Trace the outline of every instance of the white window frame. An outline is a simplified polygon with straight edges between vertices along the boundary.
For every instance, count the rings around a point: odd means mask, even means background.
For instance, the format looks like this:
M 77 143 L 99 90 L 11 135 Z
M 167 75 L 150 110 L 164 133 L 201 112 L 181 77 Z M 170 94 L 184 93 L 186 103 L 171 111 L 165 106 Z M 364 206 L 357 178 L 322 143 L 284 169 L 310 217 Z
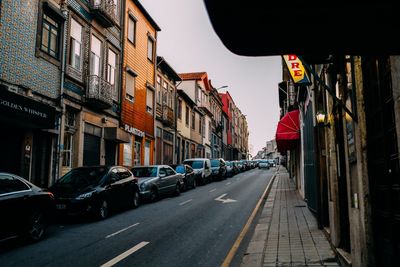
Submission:
M 153 114 L 154 106 L 154 91 L 149 88 L 147 88 L 146 95 L 146 111 L 151 114 Z
M 118 100 L 118 95 L 116 90 L 117 88 L 117 82 L 116 78 L 118 77 L 117 68 L 118 64 L 117 60 L 118 58 L 118 54 L 111 49 L 109 47 L 108 52 L 107 72 L 107 80 L 112 86 L 113 87 L 112 92 L 112 99 L 116 101 Z M 109 62 L 113 60 L 111 60 L 110 55 L 111 55 L 113 54 L 115 55 L 114 62 Z
M 70 27 L 70 49 L 69 54 L 70 60 L 69 65 L 75 69 L 81 71 L 82 69 L 83 58 L 82 55 L 82 38 L 83 26 L 77 21 L 73 18 L 71 18 Z M 74 28 L 78 26 L 78 29 Z
M 125 97 L 128 101 L 133 102 L 134 102 L 135 98 L 136 80 L 136 76 L 131 73 L 132 72 L 127 71 L 126 73 L 125 80 L 125 86 L 126 90 Z M 131 77 L 132 79 L 133 84 L 133 88 L 130 88 L 130 86 L 128 86 L 128 77 Z
M 101 68 L 102 64 L 102 46 L 103 46 L 102 42 L 99 38 L 92 34 L 91 37 L 91 49 L 90 64 L 90 73 L 91 75 L 95 75 L 101 77 L 101 72 L 102 72 Z M 94 47 L 95 40 L 99 41 L 99 51 L 94 51 L 96 47 Z M 98 60 L 97 72 L 95 71 L 96 59 Z

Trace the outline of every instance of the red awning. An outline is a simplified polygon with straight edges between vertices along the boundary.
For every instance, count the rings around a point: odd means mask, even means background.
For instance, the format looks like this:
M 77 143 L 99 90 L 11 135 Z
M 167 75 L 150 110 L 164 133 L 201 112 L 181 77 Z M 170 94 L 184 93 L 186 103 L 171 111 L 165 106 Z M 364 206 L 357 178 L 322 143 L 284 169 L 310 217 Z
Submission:
M 297 143 L 300 138 L 300 129 L 299 114 L 299 110 L 295 110 L 285 114 L 279 122 L 277 128 L 276 134 L 276 138 L 277 148 L 279 152 L 283 152 L 291 149 L 295 147 Z

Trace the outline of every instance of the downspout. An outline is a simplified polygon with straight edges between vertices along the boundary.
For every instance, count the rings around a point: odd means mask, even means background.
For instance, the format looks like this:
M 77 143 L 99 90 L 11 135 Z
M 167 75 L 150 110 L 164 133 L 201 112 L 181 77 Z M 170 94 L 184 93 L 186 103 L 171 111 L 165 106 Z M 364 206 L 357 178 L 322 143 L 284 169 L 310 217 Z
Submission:
M 174 99 L 175 103 L 174 118 L 174 130 L 175 134 L 174 147 L 174 152 L 176 156 L 175 157 L 176 161 L 174 163 L 179 165 L 178 160 L 179 151 L 177 152 L 178 134 L 177 128 L 178 110 L 177 92 L 177 88 L 182 82 L 181 80 L 179 83 L 175 85 L 175 94 Z
M 123 87 L 123 76 L 124 68 L 123 70 L 124 64 L 124 58 L 125 52 L 124 54 L 125 48 L 125 30 L 126 8 L 126 1 L 121 1 L 121 11 L 123 15 L 122 16 L 120 35 L 121 51 L 120 55 L 119 70 L 120 71 L 119 78 L 119 94 L 118 103 L 119 123 L 119 127 L 123 126 L 122 125 L 122 109 L 123 93 L 122 95 Z M 117 160 L 118 164 L 123 165 L 123 159 L 120 159 L 120 154 L 121 144 L 118 144 L 117 155 Z
M 59 119 L 59 132 L 57 150 L 57 156 L 56 169 L 55 174 L 56 176 L 53 182 L 62 174 L 62 159 L 63 155 L 62 153 L 64 149 L 64 140 L 65 122 L 65 118 L 66 108 L 64 100 L 64 84 L 65 68 L 65 64 L 67 40 L 67 33 L 68 11 L 67 6 L 64 0 L 61 4 L 61 10 L 64 17 L 65 21 L 63 25 L 63 42 L 61 52 L 62 50 L 61 65 L 60 90 L 60 98 L 61 116 Z
M 150 164 L 154 164 L 154 159 L 156 156 L 156 144 L 155 146 L 156 138 L 156 100 L 156 91 L 155 89 L 153 96 L 153 136 L 154 140 L 153 141 L 153 159 L 151 163 L 150 161 Z M 157 63 L 157 48 L 158 44 L 157 35 L 157 29 L 154 29 L 155 31 L 154 59 L 153 61 L 154 63 L 154 68 L 153 83 L 154 89 L 156 86 L 156 82 L 157 68 L 158 64 Z M 147 98 L 147 94 L 146 92 L 146 96 Z

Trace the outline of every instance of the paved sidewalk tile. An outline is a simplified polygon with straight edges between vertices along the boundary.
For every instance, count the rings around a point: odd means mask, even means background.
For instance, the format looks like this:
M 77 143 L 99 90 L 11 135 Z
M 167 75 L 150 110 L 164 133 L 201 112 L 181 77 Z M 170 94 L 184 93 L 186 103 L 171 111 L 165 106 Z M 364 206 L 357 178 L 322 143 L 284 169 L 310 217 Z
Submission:
M 284 168 L 280 168 L 273 184 L 271 190 L 263 208 L 255 231 L 246 253 L 242 260 L 241 266 L 244 267 L 252 266 L 257 267 L 275 267 L 286 266 L 290 267 L 311 266 L 322 266 L 326 267 L 331 266 L 340 267 L 340 264 L 336 261 L 336 257 L 331 247 L 324 234 L 318 228 L 317 222 L 314 216 L 308 209 L 305 202 L 301 198 L 287 172 Z

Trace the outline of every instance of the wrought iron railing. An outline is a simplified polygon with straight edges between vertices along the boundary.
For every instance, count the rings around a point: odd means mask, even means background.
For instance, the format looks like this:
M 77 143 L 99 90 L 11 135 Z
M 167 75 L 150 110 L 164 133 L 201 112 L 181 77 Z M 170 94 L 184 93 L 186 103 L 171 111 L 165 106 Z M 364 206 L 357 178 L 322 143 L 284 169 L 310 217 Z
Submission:
M 107 105 L 111 106 L 113 103 L 113 98 L 115 97 L 114 86 L 102 78 L 96 75 L 90 75 L 89 77 L 88 75 L 87 87 L 86 98 L 89 102 L 94 100 L 99 101 Z
M 165 105 L 164 107 L 163 105 L 163 122 L 168 125 L 173 125 L 174 121 L 174 113 L 173 109 Z
M 90 0 L 91 8 L 92 12 L 93 12 L 101 16 L 102 21 L 108 25 L 105 26 L 111 26 L 117 21 L 116 10 L 116 5 L 113 0 Z

